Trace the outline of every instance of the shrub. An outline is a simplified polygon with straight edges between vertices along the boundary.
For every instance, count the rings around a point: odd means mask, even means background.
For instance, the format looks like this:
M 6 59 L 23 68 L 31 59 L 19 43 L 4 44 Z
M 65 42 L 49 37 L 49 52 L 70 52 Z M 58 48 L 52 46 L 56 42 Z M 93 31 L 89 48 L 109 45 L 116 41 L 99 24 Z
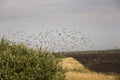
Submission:
M 59 65 L 58 64 L 59 59 L 55 57 L 52 53 L 45 51 L 44 52 L 41 48 L 36 50 L 31 48 L 29 48 L 26 46 L 22 44 L 18 44 L 9 42 L 8 40 L 2 39 L 1 38 L 0 45 L 0 80 L 64 80 L 64 71 L 63 71 L 61 66 Z

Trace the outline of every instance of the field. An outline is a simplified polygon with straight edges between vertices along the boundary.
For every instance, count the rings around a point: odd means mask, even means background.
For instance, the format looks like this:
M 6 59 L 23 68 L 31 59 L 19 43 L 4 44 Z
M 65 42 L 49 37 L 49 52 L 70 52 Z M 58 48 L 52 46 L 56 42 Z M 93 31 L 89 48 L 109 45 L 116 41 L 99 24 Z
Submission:
M 72 57 L 74 58 L 81 63 L 87 68 L 93 71 L 100 72 L 102 72 L 112 74 L 112 73 L 116 74 L 120 74 L 120 68 L 119 70 L 120 66 L 120 50 L 118 49 L 114 50 L 108 50 L 94 51 L 89 51 L 77 52 L 73 52 L 65 53 L 64 55 L 68 57 Z
M 63 67 L 66 71 L 65 76 L 66 74 L 66 78 L 64 79 L 69 80 L 120 80 L 118 77 L 118 75 L 109 75 L 101 73 L 94 72 L 87 69 L 80 63 L 78 61 L 71 57 L 66 57 L 68 58 L 63 58 L 62 61 L 62 63 L 61 63 Z
M 77 52 L 79 51 L 73 52 L 64 52 L 64 56 L 65 56 L 67 57 L 63 59 L 64 68 L 66 65 L 67 73 L 66 71 L 66 76 L 67 80 L 120 80 L 120 78 L 118 78 L 120 75 L 120 50 L 118 49 L 114 49 L 112 50 L 106 50 L 90 51 L 85 51 Z

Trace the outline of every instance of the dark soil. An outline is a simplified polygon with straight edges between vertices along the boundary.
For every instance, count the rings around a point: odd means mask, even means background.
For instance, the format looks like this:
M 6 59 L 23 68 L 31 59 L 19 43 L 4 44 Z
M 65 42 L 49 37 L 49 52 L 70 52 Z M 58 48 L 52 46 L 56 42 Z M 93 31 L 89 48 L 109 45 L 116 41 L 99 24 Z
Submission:
M 87 68 L 93 71 L 107 73 L 111 74 L 112 73 L 116 74 L 120 74 L 120 53 L 118 52 L 119 53 L 116 52 L 112 53 L 113 51 L 109 52 L 110 51 L 99 51 L 95 52 L 97 51 L 93 51 L 89 52 L 88 51 L 84 52 L 79 52 L 75 53 L 77 52 L 71 52 L 63 54 L 68 57 L 72 57 L 79 61 L 81 63 Z

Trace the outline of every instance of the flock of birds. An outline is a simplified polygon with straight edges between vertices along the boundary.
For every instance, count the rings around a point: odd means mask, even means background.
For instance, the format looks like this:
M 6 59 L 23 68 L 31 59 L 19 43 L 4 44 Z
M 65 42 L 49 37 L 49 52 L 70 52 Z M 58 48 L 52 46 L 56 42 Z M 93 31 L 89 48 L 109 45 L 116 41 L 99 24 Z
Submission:
M 40 47 L 46 50 L 53 52 L 68 51 L 78 51 L 84 47 L 86 46 L 89 47 L 87 46 L 92 46 L 94 45 L 90 39 L 89 40 L 89 36 L 87 36 L 81 32 L 79 31 L 67 29 L 64 27 L 60 27 L 62 28 L 57 28 L 49 30 L 45 30 L 44 32 L 40 32 L 39 34 L 29 35 L 27 34 L 23 31 L 17 31 L 14 33 L 10 34 L 10 32 L 8 33 L 9 35 L 9 40 L 20 43 L 22 43 L 29 46 L 36 48 L 39 48 Z

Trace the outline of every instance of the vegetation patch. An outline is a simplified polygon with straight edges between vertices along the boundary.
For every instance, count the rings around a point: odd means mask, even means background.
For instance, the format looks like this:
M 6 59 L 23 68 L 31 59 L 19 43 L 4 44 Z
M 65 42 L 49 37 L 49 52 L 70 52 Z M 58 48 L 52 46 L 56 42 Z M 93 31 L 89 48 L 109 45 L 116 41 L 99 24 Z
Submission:
M 64 80 L 64 72 L 61 66 L 58 64 L 59 60 L 59 59 L 52 54 L 52 53 L 45 51 L 40 48 L 41 49 L 36 49 L 30 48 L 23 44 L 22 43 L 20 44 L 13 43 L 7 40 L 3 39 L 1 39 L 0 44 L 0 80 Z

